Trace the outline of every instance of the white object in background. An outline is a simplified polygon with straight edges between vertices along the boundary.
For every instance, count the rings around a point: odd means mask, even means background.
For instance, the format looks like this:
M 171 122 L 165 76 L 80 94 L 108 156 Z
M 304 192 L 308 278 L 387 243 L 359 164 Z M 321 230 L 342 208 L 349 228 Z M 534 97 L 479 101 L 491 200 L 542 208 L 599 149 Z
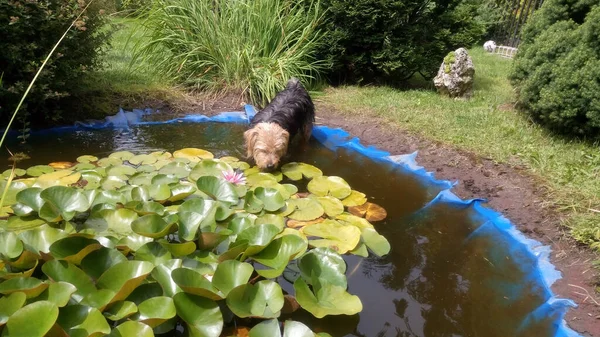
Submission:
M 492 52 L 494 52 L 497 46 L 495 42 L 490 40 L 486 42 L 485 42 L 483 46 L 484 50 L 485 50 L 491 53 Z

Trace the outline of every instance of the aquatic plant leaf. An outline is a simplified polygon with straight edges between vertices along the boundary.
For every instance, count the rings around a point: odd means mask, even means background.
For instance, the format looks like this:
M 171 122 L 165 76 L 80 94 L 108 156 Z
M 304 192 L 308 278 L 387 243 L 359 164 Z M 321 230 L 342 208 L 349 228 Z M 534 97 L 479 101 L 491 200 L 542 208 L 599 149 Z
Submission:
M 139 170 L 143 167 L 138 167 L 138 172 L 130 177 L 128 181 L 130 185 L 134 185 L 140 187 L 146 187 L 147 190 L 147 186 L 152 184 L 152 180 L 157 174 L 158 173 L 154 171 L 154 167 L 150 166 L 151 170 L 148 172 Z
M 252 169 L 245 171 L 246 179 L 246 183 L 250 186 L 256 187 L 261 186 L 269 186 L 278 182 L 276 177 L 269 173 L 259 172 L 257 169 L 255 173 L 251 171 Z
M 108 176 L 103 178 L 100 182 L 102 189 L 106 191 L 111 190 L 116 190 L 126 185 L 127 185 L 127 181 L 122 178 L 118 176 Z
M 95 292 L 96 290 L 91 278 L 87 274 L 70 262 L 57 260 L 52 260 L 44 263 L 42 267 L 44 274 L 54 281 L 57 282 L 61 281 L 69 283 L 76 287 L 76 291 L 73 295 L 76 300 L 78 301 L 89 294 Z
M 93 198 L 89 198 L 91 203 L 91 207 L 103 203 L 114 205 L 119 204 L 125 204 L 126 200 L 125 201 L 125 196 L 121 193 L 117 191 L 99 191 L 93 195 L 89 195 Z M 90 192 L 86 191 L 86 193 L 96 192 L 91 190 Z
M 198 198 L 194 198 L 186 201 L 180 206 L 178 214 L 179 220 L 179 230 L 178 234 L 181 239 L 188 241 L 193 241 L 196 237 L 198 230 L 205 227 L 215 225 L 215 220 L 217 204 L 215 201 Z
M 128 260 L 122 253 L 115 249 L 105 247 L 101 247 L 101 248 L 90 253 L 81 260 L 81 269 L 88 275 L 97 280 L 105 271 L 109 269 L 113 266 L 117 264 Z
M 43 300 L 52 302 L 59 307 L 63 307 L 67 305 L 71 299 L 71 295 L 75 293 L 77 289 L 74 285 L 66 282 L 60 281 L 61 282 L 50 283 L 47 289 L 42 293 L 34 300 L 38 301 Z
M 6 323 L 11 315 L 21 308 L 22 308 L 26 301 L 26 297 L 25 293 L 21 292 L 15 292 L 8 295 L 0 298 L 0 327 Z
M 108 158 L 103 158 L 98 160 L 97 163 L 100 167 L 106 168 L 110 166 L 118 165 L 122 164 L 123 160 L 114 157 L 110 157 Z
M 369 254 L 367 247 L 364 242 L 360 242 L 357 246 L 357 247 L 350 251 L 349 253 L 355 255 L 360 256 L 366 258 L 370 255 Z
M 228 260 L 220 263 L 217 267 L 212 280 L 212 284 L 226 296 L 227 296 L 231 289 L 248 282 L 254 270 L 251 264 L 234 260 Z
M 350 194 L 346 198 L 342 199 L 342 203 L 343 205 L 348 207 L 359 206 L 363 204 L 368 201 L 367 200 L 366 195 L 363 193 L 358 191 L 352 190 Z
M 281 230 L 276 226 L 271 224 L 262 224 L 256 225 L 257 224 L 248 228 L 241 232 L 237 237 L 236 241 L 236 245 L 240 243 L 240 242 L 244 242 L 248 245 L 244 253 L 245 256 L 251 256 L 256 254 L 263 250 L 274 238 Z
M 198 180 L 201 176 L 212 176 L 220 178 L 223 178 L 223 172 L 230 172 L 234 169 L 226 162 L 221 160 L 209 159 L 204 159 L 196 164 L 189 175 L 189 178 L 194 181 Z
M 275 337 L 282 337 L 278 319 L 268 319 L 270 320 L 261 321 L 250 330 L 248 336 L 251 337 L 262 337 L 266 336 Z M 305 337 L 303 336 L 297 336 L 300 337 Z M 313 335 L 309 337 L 314 337 Z
M 342 202 L 338 199 L 330 196 L 325 196 L 327 197 L 318 197 L 317 199 L 318 201 L 324 209 L 325 213 L 330 217 L 334 217 L 344 212 L 344 206 Z
M 197 188 L 201 191 L 206 194 L 213 199 L 233 204 L 237 203 L 239 198 L 233 185 L 223 179 L 211 176 L 203 176 L 197 179 Z
M 358 245 L 361 235 L 360 229 L 354 226 L 346 226 L 334 220 L 327 219 L 323 222 L 308 226 L 307 226 L 302 229 L 303 233 L 309 237 L 319 237 L 323 239 L 309 239 L 309 245 L 316 247 L 328 247 L 336 251 L 340 254 L 344 254 L 353 249 Z
M 176 316 L 176 310 L 172 297 L 160 296 L 158 297 L 151 298 L 141 303 L 138 307 L 138 313 L 132 318 L 135 320 L 148 325 L 153 328 Z
M 96 240 L 81 236 L 70 236 L 68 237 L 62 238 L 54 242 L 50 247 L 50 253 L 55 259 L 68 261 L 77 265 L 79 265 L 84 257 L 90 253 L 101 248 L 103 246 Z
M 180 259 L 173 259 L 163 262 L 162 264 L 158 265 L 154 269 L 151 274 L 153 279 L 155 279 L 160 285 L 165 296 L 173 297 L 176 294 L 182 291 L 182 290 L 172 278 L 172 271 L 181 267 L 182 267 L 183 261 Z
M 16 277 L 3 281 L 5 282 L 0 283 L 0 294 L 7 295 L 11 294 L 15 292 L 24 292 L 28 299 L 37 297 L 45 290 L 48 288 L 48 283 L 42 281 L 36 278 L 30 277 Z
M 215 157 L 211 152 L 204 150 L 196 148 L 184 148 L 173 152 L 173 158 L 186 158 L 193 162 L 198 162 L 202 159 L 211 159 Z
M 367 202 L 359 206 L 348 207 L 348 212 L 356 216 L 363 217 L 367 220 L 371 222 L 380 221 L 386 218 L 387 214 L 386 210 L 382 207 L 376 204 L 369 202 Z
M 243 284 L 231 290 L 226 299 L 227 307 L 237 316 L 243 318 L 250 317 L 273 318 L 279 317 L 284 303 L 284 299 L 282 290 L 278 283 L 268 280 L 263 280 L 253 284 Z
M 113 321 L 118 321 L 123 319 L 129 317 L 134 314 L 138 311 L 136 304 L 130 301 L 120 301 L 113 304 L 107 309 L 103 312 L 104 316 Z
M 107 337 L 127 337 L 131 336 L 142 337 L 153 337 L 155 336 L 151 327 L 143 323 L 135 321 L 127 321 L 112 329 Z
M 190 175 L 191 169 L 187 163 L 179 162 L 172 162 L 160 168 L 159 172 L 160 174 L 164 174 L 172 176 L 179 178 L 179 179 L 188 177 Z
M 378 256 L 381 257 L 388 254 L 391 248 L 390 244 L 386 238 L 378 233 L 374 229 L 370 228 L 362 228 L 362 240 L 370 250 Z
M 108 176 L 129 176 L 133 175 L 137 173 L 137 171 L 134 167 L 126 165 L 117 165 L 111 166 L 106 168 L 106 172 Z
M 51 167 L 47 165 L 34 165 L 36 166 L 29 167 L 26 171 L 27 175 L 33 177 L 37 177 L 42 175 L 43 174 L 49 173 L 54 171 L 54 168 Z
M 63 161 L 59 162 L 52 162 L 47 165 L 55 169 L 68 169 L 76 165 L 75 164 L 75 163 Z
M 155 157 L 160 160 L 163 159 L 168 159 L 173 158 L 173 156 L 170 152 L 160 151 L 156 151 L 151 153 L 150 154 L 150 155 Z
M 10 184 L 8 189 L 7 189 L 5 194 L 4 199 L 3 205 L 12 205 L 17 203 L 16 196 L 20 191 L 24 190 L 29 187 L 25 182 L 21 181 L 15 181 L 13 180 Z M 5 192 L 7 181 L 0 181 L 0 190 Z
M 274 225 L 280 229 L 280 231 L 283 231 L 285 227 L 285 221 L 283 217 L 279 215 L 275 214 L 265 214 L 261 215 L 256 218 L 254 223 L 257 225 L 264 224 L 270 224 Z
M 145 261 L 126 261 L 115 265 L 108 269 L 97 281 L 97 287 L 100 289 L 107 289 L 116 293 L 110 303 L 126 299 L 131 293 L 150 273 L 154 267 L 152 263 Z
M 293 210 L 288 216 L 291 219 L 302 221 L 308 221 L 316 219 L 322 216 L 325 211 L 319 202 L 311 198 L 302 198 L 298 199 L 290 199 L 287 203 L 287 207 Z
M 145 202 L 137 204 L 136 205 L 133 209 L 134 211 L 140 215 L 154 215 L 163 216 L 165 212 L 165 208 L 162 204 L 152 201 L 148 201 L 150 202 Z
M 289 261 L 293 259 L 297 254 L 306 250 L 307 246 L 307 242 L 297 235 L 285 235 L 271 242 L 266 248 L 256 255 L 252 256 L 252 259 L 272 269 L 258 269 L 256 270 L 258 274 L 266 278 L 275 278 L 282 274 Z
M 118 209 L 104 209 L 90 216 L 85 223 L 85 227 L 93 229 L 99 235 L 111 233 L 121 236 L 133 233 L 131 226 L 132 222 L 138 218 L 138 215 L 135 211 L 124 208 Z
M 149 242 L 136 250 L 135 255 L 135 259 L 137 260 L 150 262 L 156 266 L 166 262 L 172 259 L 172 254 L 164 246 L 157 242 Z
M 343 199 L 349 196 L 352 190 L 348 184 L 343 178 L 335 176 L 322 176 L 313 178 L 308 184 L 307 188 L 310 192 L 318 196 L 324 197 L 329 195 L 339 199 Z
M 70 336 L 101 336 L 110 333 L 111 329 L 105 318 L 99 310 L 95 308 L 83 305 L 70 305 L 61 309 L 57 322 L 60 327 Z
M 355 226 L 361 229 L 368 228 L 374 229 L 374 227 L 370 222 L 363 218 L 347 213 L 344 213 L 337 216 L 336 215 L 336 220 L 343 224 Z
M 135 156 L 134 154 L 129 151 L 120 151 L 112 153 L 107 157 L 112 158 L 117 158 L 123 160 L 127 160 Z
M 285 206 L 285 201 L 281 194 L 275 189 L 261 187 L 257 187 L 254 191 L 254 195 L 263 202 L 265 210 L 273 212 L 278 210 L 284 206 Z
M 173 280 L 181 289 L 187 293 L 207 298 L 213 300 L 219 300 L 224 299 L 226 295 L 219 291 L 206 276 L 194 270 L 186 268 L 177 268 L 172 271 L 171 276 Z
M 188 184 L 187 184 L 178 183 L 171 186 L 170 187 L 171 191 L 171 195 L 168 199 L 168 201 L 173 202 L 179 201 L 184 199 L 191 195 L 197 190 L 195 186 Z
M 175 257 L 187 256 L 193 253 L 197 249 L 196 244 L 192 241 L 181 243 L 170 243 L 165 240 L 160 240 L 159 243 L 166 249 Z
M 258 213 L 262 211 L 264 207 L 264 204 L 261 199 L 260 199 L 255 195 L 253 191 L 248 191 L 244 199 L 244 210 L 249 213 Z
M 23 251 L 23 243 L 14 232 L 0 232 L 0 257 L 3 259 L 13 259 L 19 257 Z
M 281 172 L 287 177 L 291 180 L 296 181 L 301 180 L 304 176 L 304 178 L 311 179 L 315 177 L 322 176 L 322 171 L 316 167 L 312 165 L 304 163 L 293 162 L 285 164 L 281 168 Z
M 131 223 L 131 227 L 133 231 L 140 235 L 152 238 L 159 238 L 164 237 L 168 234 L 173 233 L 176 229 L 176 223 L 167 223 L 160 215 L 154 214 L 147 214 L 136 219 Z
M 40 195 L 43 189 L 35 187 L 31 187 L 20 191 L 16 195 L 16 201 L 31 208 L 34 212 L 39 212 L 44 203 L 44 201 Z
M 53 186 L 69 186 L 74 184 L 78 182 L 82 176 L 80 172 L 73 172 L 69 170 L 61 170 L 41 175 L 34 181 L 33 187 L 47 188 Z
M 284 321 L 284 333 L 283 337 L 331 337 L 331 335 L 324 333 L 315 333 L 308 328 L 307 326 L 300 322 L 289 320 Z M 255 336 L 250 336 L 253 337 Z
M 150 196 L 153 200 L 159 201 L 163 201 L 166 200 L 171 197 L 171 189 L 170 189 L 168 184 L 164 183 L 158 184 L 153 183 L 153 184 L 149 186 L 149 190 Z
M 209 299 L 194 295 L 182 292 L 175 295 L 173 299 L 176 307 L 177 315 L 187 324 L 190 337 L 219 337 L 223 327 L 223 317 L 220 309 L 217 303 Z
M 16 216 L 12 216 L 7 220 L 6 227 L 7 231 L 13 231 L 30 230 L 41 226 L 45 224 L 45 221 L 34 216 L 22 216 L 24 217 Z
M 14 175 L 15 177 L 19 177 L 23 176 L 27 174 L 26 170 L 18 168 L 15 168 L 14 171 Z M 7 178 L 12 174 L 13 170 L 11 169 L 6 169 L 2 174 L 2 176 Z
M 59 315 L 59 309 L 54 303 L 47 301 L 38 301 L 27 305 L 21 308 L 11 315 L 6 323 L 2 333 L 2 337 L 43 337 L 50 331 Z M 35 324 L 32 324 L 32 318 L 35 318 Z
M 362 304 L 360 300 L 357 296 L 349 294 L 344 287 L 332 284 L 326 281 L 322 278 L 313 278 L 313 292 L 302 278 L 298 278 L 294 283 L 294 289 L 296 294 L 296 298 L 299 304 L 306 310 L 318 318 L 322 318 L 328 315 L 353 315 L 362 311 Z
M 89 163 L 98 161 L 98 157 L 97 157 L 90 155 L 82 155 L 77 158 L 76 161 L 80 163 Z
M 133 165 L 148 165 L 156 163 L 158 161 L 158 157 L 156 156 L 151 155 L 147 154 L 140 154 L 132 157 L 127 160 Z
M 346 264 L 341 255 L 331 249 L 320 247 L 309 251 L 302 256 L 298 261 L 297 266 L 301 276 L 305 280 L 310 284 L 312 284 L 314 278 L 321 278 L 326 279 L 329 283 L 340 286 L 345 289 L 347 286 L 347 280 L 345 275 L 346 269 Z

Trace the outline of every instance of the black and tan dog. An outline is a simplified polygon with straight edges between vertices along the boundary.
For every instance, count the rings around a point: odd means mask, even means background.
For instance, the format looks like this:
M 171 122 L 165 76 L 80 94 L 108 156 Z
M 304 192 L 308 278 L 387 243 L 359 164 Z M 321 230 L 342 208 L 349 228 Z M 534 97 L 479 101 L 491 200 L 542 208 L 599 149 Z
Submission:
M 269 171 L 278 167 L 281 159 L 287 152 L 290 141 L 298 134 L 304 145 L 309 141 L 315 119 L 314 105 L 308 93 L 297 78 L 293 78 L 288 81 L 285 89 L 277 94 L 271 102 L 263 109 L 257 113 L 250 124 L 249 128 L 244 134 L 247 156 L 254 159 L 259 169 Z

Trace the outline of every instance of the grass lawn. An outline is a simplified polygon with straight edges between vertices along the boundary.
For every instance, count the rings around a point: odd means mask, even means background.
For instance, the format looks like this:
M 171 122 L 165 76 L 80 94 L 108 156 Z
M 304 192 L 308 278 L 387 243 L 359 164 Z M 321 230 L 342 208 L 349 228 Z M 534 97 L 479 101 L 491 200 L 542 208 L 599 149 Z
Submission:
M 525 116 L 512 108 L 515 97 L 507 77 L 512 61 L 484 52 L 482 48 L 476 48 L 470 51 L 476 68 L 474 97 L 469 101 L 459 101 L 442 97 L 431 89 L 397 90 L 385 87 L 348 87 L 332 88 L 318 98 L 349 116 L 356 115 L 384 117 L 400 128 L 427 138 L 455 146 L 501 162 L 517 165 L 524 165 L 549 188 L 548 206 L 566 212 L 565 222 L 575 238 L 600 250 L 600 215 L 595 211 L 600 209 L 600 153 L 596 145 L 561 139 L 550 135 L 541 128 L 529 122 Z

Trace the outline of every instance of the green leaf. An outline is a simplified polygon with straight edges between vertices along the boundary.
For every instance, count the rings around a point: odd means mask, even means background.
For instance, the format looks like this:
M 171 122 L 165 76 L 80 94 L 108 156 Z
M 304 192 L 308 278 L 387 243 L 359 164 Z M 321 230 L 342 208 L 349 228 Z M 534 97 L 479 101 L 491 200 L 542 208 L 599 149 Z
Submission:
M 285 200 L 281 195 L 276 189 L 260 187 L 257 187 L 254 191 L 255 196 L 262 201 L 264 205 L 264 209 L 268 211 L 276 211 L 285 206 Z
M 137 166 L 138 165 L 146 165 L 153 164 L 158 161 L 158 157 L 147 154 L 139 154 L 141 155 L 136 155 L 128 159 L 129 163 L 130 163 Z
M 197 181 L 197 188 L 201 191 L 209 196 L 213 199 L 233 204 L 237 204 L 239 198 L 233 185 L 223 179 L 211 176 L 202 176 Z
M 134 209 L 138 214 L 143 215 L 150 215 L 150 214 L 162 216 L 163 215 L 165 211 L 165 207 L 161 204 L 156 202 L 150 201 L 151 202 L 146 202 L 137 204 L 134 208 Z
M 172 255 L 164 246 L 157 242 L 149 242 L 144 245 L 140 248 L 136 250 L 135 255 L 135 259 L 137 260 L 150 262 L 156 266 L 157 266 L 167 261 L 172 259 Z
M 141 284 L 150 273 L 154 267 L 152 263 L 145 261 L 126 261 L 113 266 L 104 273 L 97 281 L 97 285 L 99 289 L 107 289 L 117 293 L 110 303 L 126 299 L 137 286 Z
M 257 197 L 256 196 L 253 191 L 248 191 L 245 196 L 244 201 L 244 210 L 249 213 L 258 213 L 262 211 L 264 207 L 264 203 Z
M 126 236 L 121 238 L 116 244 L 117 248 L 122 249 L 128 249 L 136 251 L 148 242 L 152 242 L 154 240 L 151 238 L 145 237 L 132 232 Z
M 35 187 L 31 187 L 20 191 L 16 195 L 16 201 L 24 205 L 28 206 L 35 211 L 39 213 L 42 206 L 43 206 L 44 202 L 40 195 L 43 189 Z
M 0 298 L 0 327 L 6 323 L 11 315 L 12 315 L 24 305 L 26 301 L 26 297 L 25 293 L 21 292 L 15 292 L 8 295 Z
M 191 171 L 191 170 L 188 164 L 181 162 L 172 162 L 162 167 L 159 171 L 160 174 L 164 174 L 173 176 L 179 178 L 179 179 L 188 177 Z
M 64 220 L 70 220 L 74 217 L 74 212 L 85 212 L 90 206 L 88 200 L 82 193 L 75 189 L 63 186 L 55 186 L 45 189 L 40 193 L 40 197 L 46 201 L 42 209 L 48 205 L 50 205 L 57 210 Z
M 136 304 L 130 301 L 120 301 L 115 303 L 108 308 L 103 313 L 107 318 L 113 321 L 118 321 L 122 319 L 126 318 L 134 314 L 138 311 Z
M 186 256 L 191 254 L 197 249 L 196 244 L 192 241 L 181 243 L 170 243 L 167 241 L 159 240 L 161 241 L 157 241 L 174 256 L 177 257 Z
M 96 288 L 92 282 L 91 278 L 80 269 L 73 264 L 66 261 L 52 260 L 44 263 L 41 270 L 52 280 L 56 282 L 63 281 L 71 284 L 75 286 L 77 290 L 73 295 L 73 296 L 76 301 L 80 301 L 84 297 L 91 293 L 95 292 Z
M 215 201 L 198 198 L 194 198 L 186 201 L 180 206 L 178 214 L 180 224 L 178 233 L 180 238 L 187 241 L 193 241 L 196 237 L 198 230 L 204 227 L 215 225 L 215 220 L 217 203 Z
M 81 236 L 69 236 L 55 241 L 50 247 L 50 254 L 56 259 L 69 261 L 77 265 L 80 265 L 82 259 L 92 252 L 102 247 L 100 243 L 96 240 Z
M 44 337 L 48 331 L 52 328 L 59 314 L 59 309 L 54 303 L 47 301 L 38 301 L 25 306 L 21 308 L 11 315 L 7 322 L 2 334 L 3 337 Z M 32 317 L 35 320 L 32 322 Z
M 152 272 L 152 276 L 160 285 L 164 292 L 165 296 L 173 297 L 177 293 L 181 292 L 183 290 L 175 282 L 172 277 L 172 271 L 182 266 L 182 259 L 173 259 L 164 262 L 161 264 L 156 266 Z
M 365 194 L 354 190 L 352 190 L 350 195 L 343 199 L 342 200 L 342 204 L 345 206 L 350 207 L 359 206 L 367 202 L 367 199 Z
M 236 244 L 242 242 L 247 242 L 248 246 L 245 252 L 245 255 L 250 256 L 258 253 L 271 243 L 272 239 L 281 231 L 277 226 L 269 224 L 261 224 L 252 226 L 246 229 L 239 234 L 236 240 Z
M 111 330 L 109 325 L 105 318 L 99 310 L 95 308 L 82 305 L 71 305 L 61 309 L 57 322 L 60 327 L 70 336 L 79 336 L 83 337 L 92 336 L 100 336 L 108 334 Z
M 145 187 L 135 186 L 131 191 L 131 200 L 134 201 L 147 202 L 150 198 L 149 193 L 147 188 Z
M 104 209 L 90 216 L 85 223 L 85 227 L 92 229 L 99 235 L 114 234 L 121 236 L 122 235 L 128 235 L 132 233 L 131 225 L 134 220 L 138 218 L 138 215 L 135 211 L 123 208 L 114 210 L 112 209 Z
M 82 155 L 77 158 L 77 162 L 82 163 L 87 163 L 94 162 L 98 161 L 98 158 L 94 156 L 88 155 Z
M 320 203 L 315 200 L 311 198 L 303 198 L 299 199 L 292 199 L 288 200 L 287 207 L 293 210 L 288 216 L 291 219 L 301 221 L 308 221 L 316 219 L 322 216 L 325 212 L 323 208 Z
M 253 256 L 252 259 L 272 269 L 257 269 L 258 274 L 266 278 L 275 278 L 282 274 L 289 261 L 294 258 L 297 254 L 306 250 L 307 244 L 300 236 L 294 235 L 285 235 L 270 243 L 266 248 L 256 255 Z
M 325 279 L 330 283 L 337 285 L 345 289 L 347 286 L 347 282 L 345 274 L 346 270 L 346 264 L 341 255 L 330 249 L 326 248 L 316 248 L 308 252 L 301 257 L 298 262 L 298 268 L 300 271 L 302 277 L 311 285 L 313 278 L 321 278 Z
M 280 229 L 280 231 L 283 231 L 285 227 L 285 220 L 282 216 L 275 214 L 264 214 L 262 215 L 257 217 L 255 221 L 256 226 L 257 225 L 264 224 L 270 224 L 274 225 Z
M 278 319 L 271 319 L 269 320 L 262 321 L 253 327 L 249 332 L 249 337 L 263 337 L 267 336 L 272 337 L 282 337 Z M 295 337 L 297 336 L 292 336 Z
M 12 216 L 8 219 L 6 227 L 8 231 L 12 231 L 31 230 L 37 227 L 39 227 L 45 224 L 45 221 L 34 216 L 26 216 L 22 217 Z
M 173 280 L 181 289 L 187 293 L 205 297 L 212 300 L 222 300 L 226 295 L 219 291 L 211 282 L 208 277 L 213 277 L 211 276 L 205 276 L 194 270 L 186 268 L 179 268 L 172 271 L 171 276 Z
M 343 199 L 349 196 L 352 190 L 348 184 L 343 178 L 335 176 L 320 176 L 313 179 L 308 183 L 307 188 L 310 192 L 318 196 L 324 197 L 329 195 L 339 199 Z
M 378 256 L 381 257 L 388 254 L 391 248 L 390 244 L 386 238 L 378 233 L 377 231 L 371 228 L 362 228 L 362 240 L 370 250 Z
M 301 307 L 309 312 L 318 318 L 322 318 L 328 315 L 353 315 L 362 311 L 362 304 L 360 300 L 357 296 L 349 294 L 344 287 L 332 284 L 321 278 L 313 280 L 313 288 L 315 293 L 312 292 L 307 284 L 302 278 L 298 278 L 294 283 L 294 289 L 296 293 L 296 298 Z
M 111 153 L 109 156 L 109 158 L 116 158 L 122 160 L 126 160 L 130 159 L 134 157 L 134 154 L 128 151 L 119 151 L 117 152 Z
M 226 300 L 227 305 L 236 316 L 243 318 L 250 317 L 273 318 L 279 317 L 284 303 L 284 299 L 281 287 L 276 283 L 270 280 L 263 280 L 258 282 L 254 285 L 250 284 L 243 284 L 231 290 Z
M 163 201 L 166 200 L 171 197 L 171 191 L 168 184 L 164 183 L 158 184 L 154 184 L 153 182 L 153 184 L 149 186 L 149 190 L 150 196 L 153 200 L 159 201 Z
M 284 321 L 284 333 L 283 337 L 327 337 L 331 337 L 329 334 L 323 333 L 316 334 L 307 327 L 307 326 L 300 322 L 290 320 Z M 254 336 L 249 336 L 252 337 Z
M 346 226 L 334 220 L 328 219 L 322 222 L 304 227 L 303 229 L 303 233 L 308 236 L 319 237 L 323 239 L 315 239 L 309 240 L 309 245 L 316 247 L 328 247 L 336 251 L 340 254 L 344 254 L 356 247 L 360 241 L 361 235 L 360 229 L 354 226 Z
M 21 181 L 15 181 L 13 180 L 10 184 L 8 189 L 6 191 L 3 202 L 3 205 L 14 205 L 17 201 L 16 196 L 20 191 L 24 190 L 30 186 Z M 0 190 L 4 192 L 6 188 L 7 181 L 0 181 Z
M 223 327 L 223 319 L 220 308 L 216 302 L 202 297 L 181 292 L 177 294 L 173 297 L 177 313 L 180 318 L 187 323 L 190 337 L 219 337 Z
M 101 191 L 93 196 L 93 200 L 90 200 L 92 207 L 99 204 L 103 204 L 103 203 L 112 205 L 123 204 L 126 202 L 125 197 L 123 194 L 117 191 Z
M 154 337 L 154 334 L 152 328 L 145 324 L 139 322 L 133 321 L 127 321 L 114 328 L 107 337 L 130 337 L 134 336 L 139 337 Z
M 60 281 L 62 282 L 51 283 L 47 289 L 39 296 L 36 299 L 36 301 L 44 300 L 49 301 L 55 304 L 59 307 L 63 307 L 67 305 L 71 299 L 71 295 L 75 293 L 77 289 L 75 286 L 69 283 Z
M 224 177 L 222 171 L 233 171 L 232 167 L 227 163 L 223 161 L 212 159 L 206 159 L 197 163 L 192 170 L 189 176 L 190 179 L 194 181 L 198 180 L 201 176 L 212 176 L 220 178 Z
M 3 259 L 13 259 L 19 257 L 23 251 L 23 243 L 14 232 L 0 232 L 0 256 Z
M 171 186 L 170 187 L 171 191 L 171 195 L 168 199 L 168 201 L 173 202 L 179 201 L 184 199 L 191 195 L 196 191 L 196 187 L 192 185 L 179 183 L 177 183 Z
M 291 180 L 296 181 L 301 180 L 303 177 L 308 179 L 312 179 L 313 177 L 317 177 L 322 176 L 322 171 L 316 167 L 308 164 L 302 163 L 293 162 L 283 165 L 281 168 L 282 173 Z
M 146 185 L 147 186 L 148 186 L 152 184 L 152 180 L 157 174 L 158 173 L 154 171 L 154 167 L 150 166 L 153 170 L 150 172 L 139 172 L 140 168 L 138 168 L 138 173 L 135 174 L 131 176 L 128 180 L 129 184 L 135 186 L 140 187 L 144 187 L 147 193 Z M 143 200 L 147 200 L 149 199 L 145 199 Z
M 31 176 L 32 177 L 37 177 L 47 173 L 53 172 L 54 170 L 53 168 L 47 165 L 36 165 L 31 167 L 26 170 L 27 175 Z
M 149 214 L 138 218 L 131 223 L 131 227 L 133 231 L 140 235 L 152 238 L 159 238 L 164 237 L 169 234 L 174 232 L 176 224 L 174 223 L 169 224 L 160 216 L 156 214 Z
M 127 185 L 127 182 L 122 178 L 118 176 L 107 176 L 100 181 L 100 184 L 103 190 L 116 190 L 122 187 Z
M 249 281 L 251 275 L 254 269 L 249 263 L 242 262 L 235 260 L 228 260 L 220 263 L 216 270 L 212 280 L 213 285 L 218 289 L 226 296 L 234 288 L 240 285 L 245 284 Z
M 98 279 L 105 271 L 109 269 L 113 266 L 119 263 L 126 261 L 127 259 L 122 253 L 115 249 L 103 247 L 99 249 L 92 252 L 86 256 L 81 261 L 81 269 L 87 274 L 93 278 Z
M 148 325 L 153 328 L 176 316 L 176 310 L 172 297 L 161 296 L 149 299 L 141 303 L 138 307 L 138 314 L 133 319 Z
M 42 281 L 38 279 L 31 277 L 15 277 L 0 283 L 0 294 L 7 295 L 11 294 L 15 292 L 24 292 L 28 299 L 37 297 L 45 290 L 48 288 L 48 283 Z
M 111 166 L 107 168 L 106 169 L 106 174 L 109 176 L 129 176 L 133 175 L 138 172 L 137 171 L 136 169 L 130 166 L 126 165 L 114 165 L 116 166 Z
M 343 213 L 344 211 L 344 206 L 342 202 L 338 199 L 330 196 L 325 196 L 327 197 L 318 197 L 317 199 L 323 208 L 328 217 L 334 217 Z

